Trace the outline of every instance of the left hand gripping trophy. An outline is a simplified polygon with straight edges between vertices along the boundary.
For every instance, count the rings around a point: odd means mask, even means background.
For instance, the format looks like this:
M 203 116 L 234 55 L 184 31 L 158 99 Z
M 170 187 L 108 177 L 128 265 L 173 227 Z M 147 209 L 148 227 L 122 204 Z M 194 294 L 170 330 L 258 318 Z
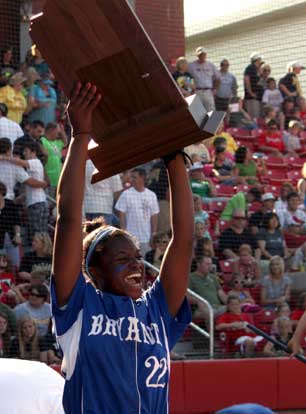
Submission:
M 67 96 L 69 96 L 75 80 L 94 83 L 102 93 L 102 99 L 94 115 L 92 136 L 93 140 L 89 146 L 89 155 L 96 168 L 91 182 L 96 182 L 184 147 L 212 136 L 223 118 L 224 113 L 220 112 L 207 113 L 197 95 L 184 99 L 179 89 L 131 7 L 126 0 L 48 0 L 43 13 L 33 18 L 30 31 L 31 37 L 42 53 Z

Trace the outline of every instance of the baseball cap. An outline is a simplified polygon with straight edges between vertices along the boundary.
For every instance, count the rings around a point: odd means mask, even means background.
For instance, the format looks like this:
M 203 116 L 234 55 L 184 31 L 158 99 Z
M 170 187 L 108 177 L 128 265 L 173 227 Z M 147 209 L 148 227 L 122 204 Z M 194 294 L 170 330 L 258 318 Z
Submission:
M 305 66 L 298 61 L 293 61 L 289 63 L 288 63 L 287 67 L 288 69 L 291 68 L 296 68 L 305 69 Z
M 259 59 L 263 59 L 263 57 L 260 53 L 256 52 L 253 52 L 250 56 L 250 60 L 253 62 Z M 264 63 L 263 61 L 262 63 Z
M 275 199 L 274 195 L 270 192 L 263 194 L 261 199 L 262 201 L 275 200 Z
M 223 409 L 216 412 L 216 414 L 268 414 L 276 414 L 270 408 L 254 403 L 247 403 L 243 404 L 239 404 L 228 407 Z
M 197 48 L 195 52 L 196 55 L 198 56 L 204 53 L 207 53 L 207 50 L 202 46 L 201 46 Z
M 303 127 L 303 125 L 297 120 L 292 120 L 288 123 L 288 127 L 291 128 L 295 126 L 297 126 L 302 129 Z
M 203 168 L 203 164 L 200 162 L 196 162 L 188 169 L 191 171 L 198 170 L 202 170 Z

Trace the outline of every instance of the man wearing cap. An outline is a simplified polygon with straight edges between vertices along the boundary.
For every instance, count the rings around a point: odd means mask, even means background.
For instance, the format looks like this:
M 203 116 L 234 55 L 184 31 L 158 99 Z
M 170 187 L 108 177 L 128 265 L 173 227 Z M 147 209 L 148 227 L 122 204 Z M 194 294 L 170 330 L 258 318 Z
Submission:
M 199 59 L 189 64 L 189 73 L 193 76 L 195 83 L 196 90 L 195 91 L 201 100 L 204 106 L 207 111 L 211 111 L 215 110 L 214 92 L 219 83 L 220 76 L 218 71 L 213 63 L 207 61 L 207 50 L 201 46 L 196 49 L 196 55 Z
M 261 198 L 262 203 L 261 208 L 250 216 L 249 221 L 249 226 L 253 234 L 257 234 L 262 227 L 263 229 L 264 216 L 269 212 L 273 212 L 274 210 L 275 198 L 273 194 L 269 192 L 264 194 L 263 194 Z
M 259 82 L 260 82 L 260 68 L 262 64 L 262 57 L 260 53 L 255 52 L 250 55 L 251 62 L 246 68 L 244 72 L 244 88 L 245 92 L 244 99 L 245 108 L 252 120 L 256 119 L 260 117 L 261 109 L 261 98 L 263 93 L 263 89 Z
M 26 80 L 22 72 L 18 72 L 10 78 L 8 85 L 0 89 L 0 102 L 6 104 L 8 109 L 7 117 L 13 121 L 19 124 L 21 123 L 23 115 L 27 108 L 27 103 L 25 98 L 22 92 L 23 84 Z
M 222 213 L 221 218 L 223 220 L 231 220 L 233 215 L 233 212 L 238 209 L 246 212 L 247 210 L 248 204 L 253 202 L 256 201 L 260 201 L 261 199 L 261 194 L 258 188 L 255 187 L 250 189 L 247 193 L 241 192 L 239 192 L 232 197 L 228 202 L 225 208 Z
M 299 75 L 301 71 L 306 68 L 298 61 L 292 61 L 287 66 L 287 73 L 284 77 L 280 79 L 279 84 L 279 88 L 284 98 L 289 97 L 293 97 L 296 101 L 296 98 L 302 96 L 302 92 L 299 80 L 297 75 Z
M 24 135 L 22 130 L 19 124 L 7 118 L 8 109 L 6 104 L 2 103 L 0 103 L 0 138 L 5 137 L 11 140 L 12 146 L 16 140 Z
M 228 59 L 223 59 L 220 64 L 220 69 L 219 73 L 220 79 L 220 83 L 217 89 L 215 99 L 216 109 L 220 111 L 227 111 L 230 100 L 232 97 L 237 96 L 237 91 L 238 87 L 236 78 L 233 74 L 229 72 L 229 67 L 230 65 Z
M 211 181 L 205 178 L 203 171 L 203 164 L 200 162 L 195 162 L 189 169 L 191 189 L 193 194 L 197 194 L 201 197 L 203 201 L 210 201 L 211 197 L 215 197 L 216 195 L 214 186 Z

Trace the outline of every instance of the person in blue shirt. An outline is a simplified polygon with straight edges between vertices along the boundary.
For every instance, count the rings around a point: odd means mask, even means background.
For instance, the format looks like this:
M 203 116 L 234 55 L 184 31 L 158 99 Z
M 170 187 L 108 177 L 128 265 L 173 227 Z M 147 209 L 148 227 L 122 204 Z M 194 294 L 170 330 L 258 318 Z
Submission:
M 172 238 L 162 260 L 160 274 L 152 286 L 147 291 L 143 292 L 144 267 L 140 251 L 132 236 L 125 231 L 94 222 L 87 225 L 87 235 L 83 241 L 82 222 L 82 205 L 88 142 L 92 126 L 92 113 L 102 99 L 96 87 L 88 82 L 85 86 L 78 82 L 73 89 L 68 110 L 73 130 L 73 135 L 58 187 L 58 215 L 56 227 L 52 277 L 51 284 L 52 310 L 58 342 L 63 353 L 62 371 L 66 377 L 63 401 L 65 413 L 84 414 L 118 413 L 123 414 L 142 413 L 168 414 L 168 389 L 170 369 L 169 353 L 191 319 L 190 310 L 185 296 L 187 289 L 193 242 L 193 201 L 183 157 L 179 151 L 164 158 L 168 173 L 171 199 L 172 227 Z

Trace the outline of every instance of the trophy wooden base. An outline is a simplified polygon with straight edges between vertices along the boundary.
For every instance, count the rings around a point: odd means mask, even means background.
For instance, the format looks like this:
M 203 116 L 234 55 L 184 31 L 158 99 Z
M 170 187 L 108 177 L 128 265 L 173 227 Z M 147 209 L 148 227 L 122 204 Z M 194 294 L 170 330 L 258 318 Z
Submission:
M 92 137 L 96 144 L 91 146 L 89 153 L 98 171 L 93 178 L 94 182 L 162 156 L 172 151 L 213 136 L 224 114 L 215 112 L 209 116 L 198 97 L 194 95 L 186 101 L 132 9 L 126 0 L 48 0 L 43 14 L 33 19 L 31 26 L 31 35 L 67 96 L 70 94 L 74 81 L 91 82 L 97 85 L 102 95 L 102 100 L 94 114 Z

